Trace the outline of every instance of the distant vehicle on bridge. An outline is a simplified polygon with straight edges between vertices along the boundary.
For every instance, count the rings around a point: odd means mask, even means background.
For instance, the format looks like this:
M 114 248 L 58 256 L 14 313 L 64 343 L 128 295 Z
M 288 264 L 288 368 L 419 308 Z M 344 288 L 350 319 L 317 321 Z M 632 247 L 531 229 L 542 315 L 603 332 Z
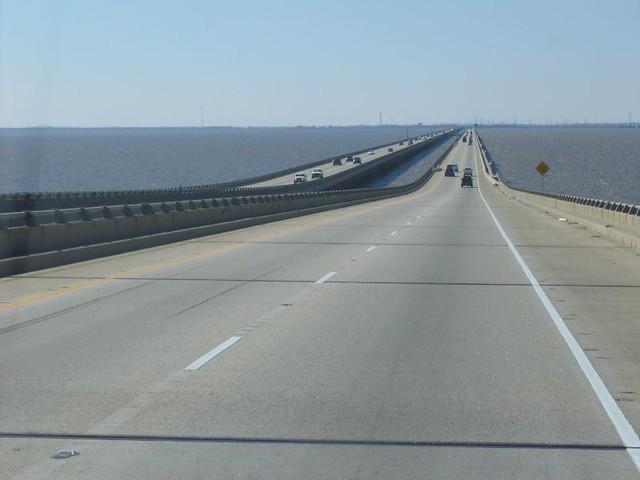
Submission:
M 324 174 L 322 169 L 313 169 L 311 173 L 311 179 L 316 179 L 316 178 L 320 179 L 323 178 Z
M 357 156 L 353 158 L 353 164 L 361 164 L 362 162 L 361 158 Z
M 452 164 L 450 164 L 446 166 L 444 175 L 447 177 L 455 177 L 455 172 L 454 168 Z
M 472 169 L 470 168 L 465 168 L 463 174 L 463 176 L 461 180 L 461 188 L 467 186 L 473 188 Z
M 332 163 L 335 166 L 340 166 L 342 165 L 342 161 L 341 158 L 335 158 Z
M 307 181 L 307 177 L 305 173 L 296 173 L 294 176 L 293 182 L 294 184 L 299 183 L 304 183 Z

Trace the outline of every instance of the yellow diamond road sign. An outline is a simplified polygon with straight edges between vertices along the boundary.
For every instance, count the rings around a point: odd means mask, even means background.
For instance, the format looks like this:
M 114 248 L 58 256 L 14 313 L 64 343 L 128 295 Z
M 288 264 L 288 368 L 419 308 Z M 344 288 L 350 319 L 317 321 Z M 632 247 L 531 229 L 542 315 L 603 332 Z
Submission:
M 546 163 L 542 162 L 540 162 L 535 168 L 541 175 L 545 175 L 549 170 L 550 168 Z

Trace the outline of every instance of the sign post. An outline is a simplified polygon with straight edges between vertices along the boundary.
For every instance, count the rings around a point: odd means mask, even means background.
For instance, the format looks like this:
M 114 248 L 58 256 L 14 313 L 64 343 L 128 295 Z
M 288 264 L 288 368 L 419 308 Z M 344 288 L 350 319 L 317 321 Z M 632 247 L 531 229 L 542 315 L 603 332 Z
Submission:
M 542 161 L 535 168 L 541 176 L 541 190 L 543 194 L 544 192 L 544 175 L 548 172 L 550 168 L 546 163 Z

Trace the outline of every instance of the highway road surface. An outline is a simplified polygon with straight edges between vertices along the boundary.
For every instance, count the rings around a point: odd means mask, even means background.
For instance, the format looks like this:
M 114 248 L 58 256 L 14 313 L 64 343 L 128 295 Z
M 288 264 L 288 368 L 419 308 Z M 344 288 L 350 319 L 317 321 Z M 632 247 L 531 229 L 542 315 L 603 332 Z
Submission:
M 637 479 L 635 434 L 626 419 L 638 429 L 637 310 L 640 287 L 640 258 L 608 241 L 502 196 L 478 171 L 472 147 L 459 143 L 448 161 L 474 170 L 474 188 L 460 188 L 460 179 L 436 174 L 426 187 L 411 195 L 0 280 L 0 454 L 2 479 L 375 479 Z M 584 351 L 607 387 L 598 392 L 598 381 L 578 359 Z M 554 315 L 570 325 L 563 337 Z

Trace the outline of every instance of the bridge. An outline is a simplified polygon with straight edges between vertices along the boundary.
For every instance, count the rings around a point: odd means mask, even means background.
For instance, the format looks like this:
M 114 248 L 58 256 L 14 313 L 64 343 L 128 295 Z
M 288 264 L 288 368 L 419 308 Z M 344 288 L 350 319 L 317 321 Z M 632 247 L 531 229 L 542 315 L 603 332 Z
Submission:
M 637 251 L 637 210 L 515 190 L 502 184 L 475 133 L 472 145 L 458 141 L 441 163 L 473 168 L 474 188 L 460 188 L 460 177 L 446 177 L 436 168 L 422 184 L 368 201 L 356 197 L 340 202 L 342 208 L 308 207 L 307 215 L 285 214 L 277 220 L 108 257 L 6 277 L 0 281 L 0 363 L 2 367 L 1 450 L 6 478 L 80 478 L 90 471 L 93 478 L 209 478 L 213 472 L 223 478 L 541 478 L 638 478 L 640 412 L 637 401 L 640 373 L 638 356 L 640 261 Z

